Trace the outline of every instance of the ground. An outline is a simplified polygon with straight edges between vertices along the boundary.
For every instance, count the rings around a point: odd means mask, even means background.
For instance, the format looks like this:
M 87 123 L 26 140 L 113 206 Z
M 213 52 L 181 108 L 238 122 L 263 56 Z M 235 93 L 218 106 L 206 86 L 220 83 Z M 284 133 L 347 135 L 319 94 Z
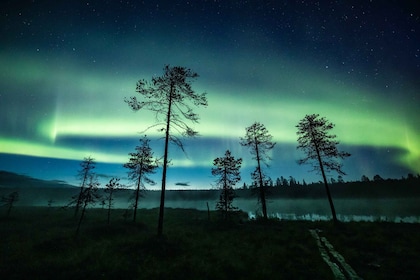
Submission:
M 106 222 L 106 209 L 89 209 L 78 236 L 75 235 L 77 221 L 73 216 L 74 212 L 70 209 L 39 207 L 15 207 L 8 218 L 1 212 L 0 227 L 1 244 L 0 267 L 1 275 L 9 279 L 85 279 L 90 278 L 113 279 L 121 278 L 128 279 L 310 279 L 333 279 L 333 274 L 321 257 L 315 241 L 308 230 L 315 228 L 321 230 L 320 234 L 328 239 L 337 251 L 341 253 L 362 279 L 420 279 L 417 254 L 420 243 L 420 224 L 365 223 L 345 223 L 335 226 L 330 222 L 305 222 L 269 220 L 268 222 L 247 220 L 247 215 L 239 212 L 228 223 L 220 221 L 218 213 L 185 209 L 167 209 L 165 213 L 164 236 L 160 238 L 156 237 L 157 209 L 138 211 L 137 222 L 133 223 L 123 210 L 112 210 L 110 226 Z

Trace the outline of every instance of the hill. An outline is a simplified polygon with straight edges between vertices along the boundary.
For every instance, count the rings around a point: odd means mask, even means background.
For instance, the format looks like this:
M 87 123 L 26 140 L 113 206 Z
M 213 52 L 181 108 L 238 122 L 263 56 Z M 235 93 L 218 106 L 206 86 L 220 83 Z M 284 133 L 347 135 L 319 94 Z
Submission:
M 46 180 L 38 179 L 25 175 L 4 171 L 0 171 L 0 188 L 58 188 L 74 188 L 75 186 L 66 183 L 66 182 L 58 180 Z

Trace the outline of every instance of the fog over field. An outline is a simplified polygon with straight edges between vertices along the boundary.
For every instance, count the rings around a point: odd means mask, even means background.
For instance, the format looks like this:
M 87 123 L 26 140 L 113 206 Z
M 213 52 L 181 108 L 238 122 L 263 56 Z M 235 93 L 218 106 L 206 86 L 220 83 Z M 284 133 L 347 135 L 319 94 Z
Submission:
M 333 184 L 331 188 L 338 216 L 342 221 L 355 220 L 377 221 L 376 220 L 415 222 L 420 222 L 420 190 L 418 186 L 418 179 L 406 180 L 400 180 L 364 183 L 358 182 L 339 184 Z M 331 216 L 324 189 L 323 184 L 312 184 L 307 186 L 281 187 L 272 187 L 268 199 L 267 208 L 270 216 L 282 219 L 329 220 Z M 53 207 L 60 208 L 68 206 L 73 197 L 79 193 L 80 188 L 68 185 L 61 182 L 40 180 L 29 177 L 6 172 L 2 172 L 1 178 L 3 183 L 0 188 L 0 196 L 6 195 L 11 192 L 19 191 L 19 199 L 15 206 L 26 206 Z M 205 210 L 215 210 L 220 193 L 218 189 L 210 190 L 173 190 L 167 191 L 166 200 L 166 208 L 181 208 Z M 237 189 L 233 205 L 239 209 L 248 213 L 250 218 L 261 214 L 260 205 L 256 196 L 251 189 Z M 126 209 L 132 209 L 134 190 L 130 189 L 116 190 L 114 194 L 113 208 Z M 160 191 L 144 191 L 137 207 L 150 209 L 159 207 Z M 105 207 L 99 202 L 107 198 L 103 188 L 98 190 L 102 198 L 93 207 L 98 208 Z

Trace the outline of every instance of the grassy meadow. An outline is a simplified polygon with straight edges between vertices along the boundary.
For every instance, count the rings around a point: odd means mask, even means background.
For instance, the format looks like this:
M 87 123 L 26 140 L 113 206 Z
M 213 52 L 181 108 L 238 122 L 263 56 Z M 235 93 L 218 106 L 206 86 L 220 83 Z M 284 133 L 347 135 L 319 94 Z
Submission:
M 315 228 L 322 230 L 321 235 L 326 237 L 363 279 L 420 279 L 418 251 L 420 247 L 420 224 L 370 223 L 344 223 L 335 228 L 330 222 L 284 221 L 273 220 L 265 221 L 248 221 L 245 213 L 239 212 L 234 215 L 229 223 L 221 222 L 216 212 L 210 212 L 210 220 L 207 212 L 189 209 L 165 209 L 164 238 L 156 238 L 157 209 L 139 209 L 136 223 L 132 223 L 132 217 L 124 217 L 125 210 L 116 209 L 111 212 L 111 222 L 108 226 L 106 209 L 88 209 L 79 234 L 75 235 L 78 220 L 73 217 L 74 212 L 70 209 L 39 207 L 15 207 L 8 218 L 2 207 L 0 215 L 0 274 L 2 279 L 334 279 L 330 269 L 323 261 L 316 244 L 308 230 Z

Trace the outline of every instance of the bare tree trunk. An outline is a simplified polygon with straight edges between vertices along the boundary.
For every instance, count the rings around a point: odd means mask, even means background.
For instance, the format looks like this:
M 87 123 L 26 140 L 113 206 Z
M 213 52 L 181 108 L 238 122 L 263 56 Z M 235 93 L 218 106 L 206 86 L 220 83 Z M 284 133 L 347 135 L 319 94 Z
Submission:
M 80 230 L 81 223 L 84 217 L 85 211 L 87 205 L 87 201 L 86 200 L 83 206 L 82 211 L 78 224 L 76 232 L 76 236 L 80 235 L 79 234 L 79 230 Z
M 208 219 L 210 222 L 210 211 L 209 204 L 210 203 L 206 202 L 207 206 Z
M 332 198 L 330 192 L 327 180 L 322 162 L 318 147 L 316 145 L 316 151 L 320 167 L 324 182 L 325 187 L 332 214 L 333 218 L 333 221 L 336 225 L 338 222 L 338 220 L 336 216 L 336 213 Z
M 162 180 L 161 194 L 160 203 L 159 213 L 158 228 L 158 237 L 162 236 L 163 230 L 163 224 L 164 210 L 165 196 L 166 182 L 167 164 L 168 148 L 169 134 L 168 132 L 169 126 L 168 124 L 167 129 L 165 143 L 164 161 L 163 165 Z
M 255 139 L 256 147 L 255 146 L 256 150 L 257 165 L 257 169 L 259 177 L 260 191 L 260 197 L 262 205 L 263 217 L 266 221 L 268 218 L 267 213 L 266 202 L 264 185 L 261 168 L 260 161 L 259 151 L 257 143 L 257 139 Z
M 224 184 L 223 188 L 224 196 L 224 219 L 227 220 L 228 218 L 228 194 L 226 178 L 227 174 L 226 176 L 227 171 L 226 170 L 226 166 L 224 169 Z
M 136 216 L 138 204 L 140 188 L 141 185 L 142 171 L 141 169 L 140 172 L 138 179 L 136 193 L 134 209 L 133 222 L 133 223 L 136 222 Z M 142 165 L 143 165 L 142 161 L 141 164 Z
M 86 181 L 88 173 L 86 171 L 83 178 L 82 184 L 80 188 L 80 192 L 77 200 L 76 205 L 74 216 L 75 217 L 77 216 L 79 209 L 81 206 L 81 200 L 84 189 L 84 188 Z
M 171 84 L 168 109 L 166 123 L 165 143 L 164 154 L 164 158 L 162 176 L 162 183 L 161 194 L 160 203 L 159 214 L 158 227 L 158 231 L 157 235 L 161 238 L 163 231 L 163 225 L 164 209 L 165 197 L 166 181 L 167 167 L 168 159 L 168 155 L 169 133 L 171 116 L 172 98 L 173 84 Z
M 109 199 L 108 208 L 107 223 L 109 226 L 110 222 L 110 215 L 111 209 L 112 197 L 113 191 L 111 188 L 110 192 L 110 196 Z

